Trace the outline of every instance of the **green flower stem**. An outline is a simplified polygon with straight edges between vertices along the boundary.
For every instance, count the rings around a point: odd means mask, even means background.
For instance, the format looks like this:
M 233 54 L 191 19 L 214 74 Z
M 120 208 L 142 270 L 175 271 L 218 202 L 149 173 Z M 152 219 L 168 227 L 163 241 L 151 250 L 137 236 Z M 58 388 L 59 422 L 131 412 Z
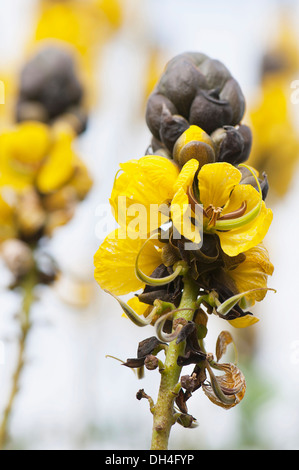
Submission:
M 19 390 L 21 376 L 25 362 L 25 351 L 27 339 L 31 326 L 30 315 L 31 307 L 35 299 L 34 294 L 34 289 L 37 283 L 35 269 L 26 276 L 21 285 L 23 293 L 23 301 L 22 310 L 20 314 L 20 322 L 21 332 L 19 340 L 19 348 L 16 366 L 12 379 L 12 384 L 8 400 L 3 413 L 2 421 L 0 425 L 0 450 L 4 450 L 7 444 L 9 420 L 11 415 L 14 403 Z
M 153 426 L 151 450 L 167 450 L 170 432 L 172 427 L 176 420 L 174 412 L 174 401 L 177 394 L 178 384 L 181 372 L 181 367 L 177 365 L 177 358 L 184 353 L 185 346 L 184 342 L 176 344 L 176 340 L 170 342 L 168 347 L 163 371 L 161 371 L 161 380 L 158 398 L 153 410 Z M 190 309 L 176 312 L 173 319 L 183 318 L 188 321 L 192 320 L 196 305 L 196 301 L 198 293 L 198 289 L 194 282 L 186 276 L 184 279 L 184 290 L 179 308 Z

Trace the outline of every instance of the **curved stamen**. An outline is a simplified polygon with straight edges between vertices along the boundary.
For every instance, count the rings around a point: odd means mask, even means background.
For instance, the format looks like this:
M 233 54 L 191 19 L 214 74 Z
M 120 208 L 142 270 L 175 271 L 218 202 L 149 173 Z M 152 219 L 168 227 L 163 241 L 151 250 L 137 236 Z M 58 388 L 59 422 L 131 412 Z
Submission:
M 257 205 L 250 211 L 242 216 L 234 219 L 226 220 L 217 220 L 215 224 L 215 230 L 227 230 L 238 229 L 251 222 L 259 215 L 262 205 L 263 200 L 262 195 L 262 191 L 257 177 L 253 170 L 248 166 L 243 164 L 239 167 L 245 167 L 250 171 L 254 178 L 256 182 L 258 187 L 259 197 L 259 201 Z
M 153 309 L 146 319 L 143 318 L 134 311 L 131 307 L 116 296 L 109 291 L 105 290 L 103 290 L 107 293 L 108 293 L 117 300 L 119 304 L 128 318 L 136 325 L 140 327 L 144 327 L 150 325 L 156 313 L 157 308 L 155 306 Z
M 218 220 L 228 220 L 235 219 L 239 217 L 241 217 L 245 214 L 247 207 L 247 201 L 243 201 L 243 202 L 240 208 L 236 210 L 219 217 Z
M 256 288 L 238 294 L 231 297 L 225 301 L 216 308 L 216 313 L 223 315 L 221 316 L 226 316 L 232 309 L 242 298 L 255 292 L 262 291 L 266 292 L 272 290 L 270 291 L 274 291 L 276 294 L 276 290 L 272 288 Z
M 135 272 L 138 279 L 146 284 L 150 286 L 162 286 L 170 283 L 176 279 L 180 274 L 183 274 L 186 269 L 186 267 L 183 262 L 179 262 L 174 265 L 174 272 L 168 276 L 159 279 L 148 276 L 140 270 L 138 265 L 140 256 L 145 246 L 152 238 L 156 237 L 156 234 L 153 234 L 144 244 L 141 248 L 136 258 L 135 267 Z
M 173 310 L 160 317 L 157 321 L 155 325 L 156 331 L 156 335 L 160 341 L 166 342 L 170 342 L 177 338 L 177 337 L 183 326 L 182 324 L 177 325 L 176 329 L 171 333 L 164 333 L 163 330 L 166 321 L 173 316 L 173 314 L 178 312 L 181 311 L 189 311 L 193 309 L 187 308 L 179 308 L 174 310 Z

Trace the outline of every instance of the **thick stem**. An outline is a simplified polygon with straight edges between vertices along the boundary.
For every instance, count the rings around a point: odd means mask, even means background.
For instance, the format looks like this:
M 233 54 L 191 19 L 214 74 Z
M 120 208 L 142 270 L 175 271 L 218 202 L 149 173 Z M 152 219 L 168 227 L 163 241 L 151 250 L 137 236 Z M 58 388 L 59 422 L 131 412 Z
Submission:
M 4 410 L 2 421 L 0 427 L 0 450 L 2 450 L 6 447 L 8 435 L 8 426 L 14 403 L 19 390 L 21 376 L 25 362 L 25 350 L 27 338 L 31 327 L 30 315 L 31 307 L 34 301 L 34 288 L 36 285 L 36 274 L 32 271 L 25 278 L 21 285 L 23 292 L 23 301 L 22 310 L 20 314 L 20 322 L 21 332 L 19 340 L 19 348 L 16 366 L 12 379 L 12 383 L 10 392 L 7 403 Z
M 153 410 L 153 426 L 151 450 L 168 450 L 168 445 L 169 437 L 172 425 L 175 423 L 174 408 L 173 408 L 176 395 L 175 389 L 179 380 L 181 371 L 181 367 L 177 365 L 177 360 L 178 356 L 183 354 L 185 346 L 184 342 L 176 344 L 176 340 L 170 342 L 166 355 L 164 370 L 161 373 L 161 380 L 158 398 Z M 185 310 L 175 313 L 174 318 L 183 318 L 188 321 L 192 320 L 196 303 L 198 293 L 198 289 L 191 279 L 185 276 L 183 294 L 179 308 L 190 308 L 190 310 Z

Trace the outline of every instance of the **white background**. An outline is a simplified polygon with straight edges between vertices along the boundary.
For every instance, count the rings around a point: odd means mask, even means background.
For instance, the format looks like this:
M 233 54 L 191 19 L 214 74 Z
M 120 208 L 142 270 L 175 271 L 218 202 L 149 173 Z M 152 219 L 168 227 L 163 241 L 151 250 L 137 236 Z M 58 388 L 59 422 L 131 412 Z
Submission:
M 224 62 L 238 80 L 248 101 L 254 93 L 257 85 L 259 60 L 277 25 L 277 2 L 264 0 L 245 2 L 230 0 L 127 0 L 126 21 L 123 27 L 105 48 L 98 70 L 99 98 L 93 109 L 88 130 L 78 141 L 78 150 L 95 177 L 95 186 L 90 196 L 80 207 L 72 223 L 58 231 L 51 243 L 51 248 L 67 275 L 93 284 L 92 302 L 86 308 L 76 308 L 64 303 L 55 290 L 41 289 L 39 302 L 33 312 L 34 326 L 28 344 L 27 363 L 11 422 L 13 444 L 16 448 L 41 449 L 149 449 L 151 433 L 151 418 L 146 401 L 139 402 L 134 398 L 138 389 L 142 388 L 155 399 L 158 387 L 158 372 L 148 372 L 145 379 L 139 383 L 131 370 L 104 356 L 110 354 L 123 359 L 135 356 L 138 342 L 154 333 L 153 329 L 139 329 L 123 318 L 114 300 L 102 293 L 93 280 L 93 256 L 100 242 L 96 234 L 98 205 L 107 202 L 118 163 L 142 156 L 149 143 L 149 133 L 144 122 L 143 92 L 147 53 L 152 45 L 164 51 L 166 61 L 176 54 L 188 50 L 201 51 Z M 298 216 L 298 171 L 287 196 L 273 207 L 274 220 L 266 241 L 276 270 L 269 284 L 278 290 L 276 294 L 269 293 L 261 305 L 254 311 L 261 321 L 238 338 L 248 344 L 253 337 L 254 353 L 247 372 L 248 393 L 240 406 L 228 412 L 211 404 L 200 390 L 190 399 L 189 410 L 198 420 L 199 427 L 190 431 L 176 426 L 172 431 L 170 449 L 213 449 L 242 447 L 280 449 L 299 449 L 299 317 L 297 296 L 299 283 Z M 0 72 L 17 65 L 22 61 L 24 45 L 32 32 L 36 0 L 0 0 Z M 1 290 L 0 337 L 4 344 L 5 360 L 0 366 L 0 411 L 4 405 L 15 360 L 17 327 L 15 316 L 18 306 L 18 297 Z M 213 317 L 208 337 L 213 352 L 216 335 L 228 325 Z M 298 22 L 298 2 L 294 3 L 294 27 Z

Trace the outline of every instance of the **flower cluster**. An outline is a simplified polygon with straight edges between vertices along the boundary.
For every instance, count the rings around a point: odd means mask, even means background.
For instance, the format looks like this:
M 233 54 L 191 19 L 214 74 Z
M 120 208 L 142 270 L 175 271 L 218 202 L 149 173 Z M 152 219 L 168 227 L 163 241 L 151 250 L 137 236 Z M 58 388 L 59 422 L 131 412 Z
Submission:
M 283 14 L 280 21 L 278 36 L 264 55 L 261 66 L 261 77 L 256 99 L 248 113 L 254 138 L 249 163 L 258 170 L 267 172 L 268 177 L 272 192 L 277 197 L 283 197 L 290 187 L 298 160 L 299 150 L 299 135 L 290 104 L 292 100 L 291 91 L 292 82 L 296 79 L 299 69 L 299 54 L 297 38 L 292 26 L 292 22 L 289 17 Z M 283 158 L 281 158 L 281 151 L 279 147 L 283 141 Z
M 263 299 L 268 291 L 267 280 L 274 270 L 263 241 L 272 221 L 272 212 L 265 204 L 268 188 L 266 175 L 259 176 L 256 170 L 244 163 L 249 157 L 251 145 L 251 133 L 249 128 L 241 123 L 245 103 L 240 87 L 223 64 L 202 54 L 190 53 L 180 55 L 171 60 L 150 98 L 147 107 L 147 123 L 154 137 L 146 156 L 122 164 L 115 180 L 110 200 L 112 210 L 119 227 L 107 236 L 95 256 L 95 277 L 101 287 L 112 294 L 118 301 L 128 318 L 140 326 L 155 325 L 156 335 L 139 344 L 137 358 L 128 359 L 124 364 L 137 370 L 158 368 L 162 376 L 160 393 L 156 406 L 150 401 L 154 419 L 154 435 L 159 442 L 164 424 L 159 419 L 160 407 L 167 394 L 163 377 L 168 376 L 168 384 L 174 369 L 193 364 L 195 368 L 191 375 L 176 376 L 173 383 L 172 398 L 180 410 L 176 420 L 185 426 L 190 426 L 195 420 L 187 414 L 186 402 L 195 390 L 202 388 L 209 399 L 218 405 L 229 408 L 240 402 L 245 392 L 245 379 L 236 365 L 219 362 L 227 347 L 233 341 L 229 332 L 223 331 L 219 336 L 216 348 L 216 358 L 205 350 L 204 339 L 208 332 L 208 317 L 214 314 L 238 328 L 246 327 L 259 321 L 250 311 L 255 302 Z M 161 349 L 166 351 L 165 364 L 155 356 Z M 119 296 L 131 294 L 131 298 L 126 304 Z M 214 376 L 213 368 L 225 373 L 221 376 Z M 149 397 L 141 390 L 137 398 Z M 170 369 L 170 355 L 173 361 Z
M 71 220 L 80 201 L 84 200 L 90 192 L 93 182 L 88 170 L 76 151 L 76 138 L 86 130 L 91 103 L 95 102 L 92 95 L 97 54 L 110 33 L 121 25 L 122 12 L 119 0 L 41 0 L 38 6 L 37 23 L 27 49 L 29 53 L 18 73 L 6 79 L 5 92 L 6 104 L 1 115 L 0 146 L 0 255 L 12 275 L 9 287 L 22 297 L 22 307 L 16 317 L 19 326 L 18 343 L 18 353 L 10 391 L 0 422 L 0 449 L 7 447 L 9 420 L 20 385 L 20 378 L 26 362 L 26 342 L 32 326 L 31 308 L 38 299 L 36 292 L 37 285 L 50 284 L 63 277 L 57 262 L 48 252 L 48 242 L 57 228 L 65 225 Z M 72 302 L 82 301 L 82 285 L 71 285 Z M 68 298 L 66 291 L 64 283 L 63 298 Z
M 0 236 L 3 255 L 9 266 L 12 262 L 8 256 L 11 239 L 19 240 L 19 244 L 34 246 L 41 238 L 51 236 L 56 228 L 65 224 L 72 218 L 77 204 L 86 197 L 92 185 L 92 181 L 87 169 L 74 150 L 74 140 L 75 134 L 72 128 L 66 124 L 50 127 L 37 121 L 26 121 L 0 133 L 0 217 L 1 221 Z M 25 274 L 22 267 L 21 274 Z

